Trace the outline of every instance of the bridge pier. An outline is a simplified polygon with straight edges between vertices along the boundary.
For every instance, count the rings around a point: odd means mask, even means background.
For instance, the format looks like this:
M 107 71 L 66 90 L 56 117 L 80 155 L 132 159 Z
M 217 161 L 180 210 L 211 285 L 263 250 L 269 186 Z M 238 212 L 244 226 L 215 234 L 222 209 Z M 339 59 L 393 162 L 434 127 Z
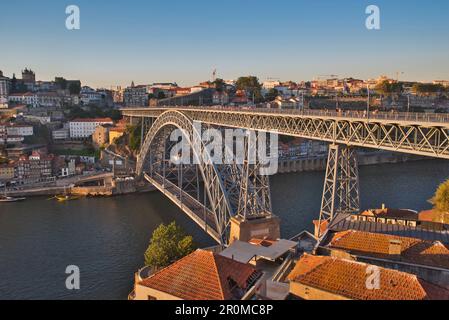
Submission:
M 239 240 L 240 241 L 247 242 L 253 239 L 266 239 L 276 240 L 280 239 L 280 219 L 276 216 L 273 215 L 269 216 L 259 218 L 250 219 L 240 216 L 231 217 L 230 222 L 230 235 L 229 244 L 231 244 L 235 241 Z
M 322 232 L 321 227 L 323 223 L 329 223 L 334 217 L 336 213 L 342 213 L 355 214 L 359 213 L 360 209 L 359 180 L 359 175 L 356 149 L 349 146 L 333 144 L 329 146 L 329 151 L 325 178 L 322 199 L 319 222 L 316 234 L 318 236 L 322 236 Z

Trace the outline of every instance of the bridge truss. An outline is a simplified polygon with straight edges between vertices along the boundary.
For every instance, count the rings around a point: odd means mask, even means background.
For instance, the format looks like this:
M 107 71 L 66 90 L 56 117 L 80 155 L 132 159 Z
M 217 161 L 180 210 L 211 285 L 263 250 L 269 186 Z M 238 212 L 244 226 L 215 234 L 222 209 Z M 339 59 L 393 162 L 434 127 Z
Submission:
M 359 180 L 356 147 L 370 148 L 418 155 L 444 159 L 449 159 L 449 121 L 438 117 L 381 115 L 376 117 L 360 116 L 352 114 L 344 115 L 329 112 L 315 111 L 287 112 L 264 110 L 239 110 L 210 108 L 147 108 L 143 109 L 122 109 L 124 115 L 133 118 L 148 119 L 157 118 L 148 132 L 139 157 L 138 173 L 147 172 L 147 178 L 161 190 L 166 190 L 166 184 L 159 187 L 162 180 L 171 181 L 166 174 L 167 170 L 173 174 L 173 170 L 162 161 L 165 157 L 160 155 L 164 148 L 157 138 L 162 128 L 171 125 L 184 129 L 190 140 L 197 139 L 198 133 L 191 129 L 193 121 L 201 122 L 203 126 L 238 128 L 257 131 L 274 132 L 285 135 L 329 142 L 330 145 L 320 213 L 320 223 L 332 220 L 336 213 L 358 213 L 360 209 Z M 214 238 L 221 243 L 225 242 L 230 216 L 239 215 L 249 218 L 271 214 L 271 203 L 268 177 L 262 177 L 256 173 L 258 164 L 250 165 L 246 162 L 241 165 L 216 165 L 209 163 L 210 159 L 199 164 L 196 171 L 204 186 L 205 196 L 201 203 L 210 219 L 203 218 L 201 225 L 206 228 L 214 228 Z M 182 189 L 187 182 L 178 182 L 177 188 Z M 146 163 L 150 163 L 150 175 L 144 168 Z
M 197 127 L 193 126 L 193 121 L 181 112 L 169 110 L 156 119 L 146 135 L 138 159 L 136 173 L 142 176 L 167 196 L 214 239 L 221 244 L 226 244 L 229 236 L 229 226 L 231 217 L 239 215 L 247 219 L 255 219 L 270 216 L 272 211 L 268 177 L 259 175 L 261 165 L 257 162 L 247 161 L 248 151 L 242 164 L 237 161 L 237 157 L 233 156 L 231 163 L 225 163 L 224 159 L 220 163 L 216 163 L 207 150 Z M 183 149 L 174 156 L 172 151 L 174 146 L 180 141 L 171 141 L 171 134 L 177 128 L 189 146 L 188 150 Z M 248 134 L 245 138 L 245 150 L 249 149 L 249 138 L 254 135 Z M 232 150 L 222 150 L 223 157 L 229 155 Z M 205 124 L 201 131 L 210 127 Z

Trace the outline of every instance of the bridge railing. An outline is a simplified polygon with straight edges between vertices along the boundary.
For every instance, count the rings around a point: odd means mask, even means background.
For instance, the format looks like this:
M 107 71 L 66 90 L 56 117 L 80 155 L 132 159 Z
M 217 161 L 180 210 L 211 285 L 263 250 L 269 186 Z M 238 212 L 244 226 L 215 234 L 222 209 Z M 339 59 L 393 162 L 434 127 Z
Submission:
M 330 110 L 319 110 L 303 109 L 299 110 L 289 109 L 252 108 L 246 107 L 226 107 L 222 106 L 198 107 L 195 106 L 181 107 L 166 106 L 168 107 L 158 107 L 165 109 L 177 109 L 197 111 L 207 110 L 226 111 L 254 113 L 280 114 L 285 115 L 311 116 L 318 117 L 341 118 L 347 118 L 371 120 L 379 120 L 402 121 L 417 122 L 440 123 L 449 124 L 449 114 L 420 113 L 410 112 L 383 112 L 373 111 L 369 112 L 363 111 L 341 110 L 342 111 Z

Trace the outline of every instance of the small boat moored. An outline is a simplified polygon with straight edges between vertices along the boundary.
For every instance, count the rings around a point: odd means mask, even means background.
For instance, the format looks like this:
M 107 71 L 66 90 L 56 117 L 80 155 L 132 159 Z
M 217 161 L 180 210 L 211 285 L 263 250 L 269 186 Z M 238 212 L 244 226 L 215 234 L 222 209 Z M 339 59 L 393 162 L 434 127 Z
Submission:
M 18 202 L 26 200 L 26 198 L 20 197 L 16 198 L 14 197 L 4 196 L 0 196 L 0 202 Z

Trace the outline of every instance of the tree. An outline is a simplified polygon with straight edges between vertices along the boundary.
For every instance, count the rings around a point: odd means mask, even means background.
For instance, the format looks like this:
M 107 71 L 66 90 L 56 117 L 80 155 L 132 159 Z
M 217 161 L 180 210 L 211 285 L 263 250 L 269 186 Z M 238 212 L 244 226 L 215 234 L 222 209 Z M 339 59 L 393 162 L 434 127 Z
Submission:
M 184 257 L 194 251 L 193 238 L 190 236 L 186 236 L 182 229 L 173 222 L 168 225 L 161 224 L 153 233 L 149 246 L 144 255 L 145 261 L 145 265 L 157 269 L 163 268 Z
M 215 89 L 219 92 L 223 92 L 225 88 L 225 83 L 223 79 L 218 78 L 213 82 Z
M 250 98 L 254 97 L 255 101 L 255 102 L 259 102 L 263 101 L 263 97 L 261 93 L 261 87 L 262 87 L 257 77 L 251 76 L 249 76 L 245 77 L 239 77 L 236 83 L 236 87 L 238 90 L 242 90 L 246 91 L 249 95 Z
M 396 94 L 401 94 L 403 91 L 403 84 L 399 82 L 395 82 L 391 83 L 387 80 L 385 80 L 375 86 L 375 91 L 379 94 L 383 96 L 390 96 Z
M 141 141 L 141 125 L 137 125 L 131 126 L 131 125 L 127 127 L 127 132 L 129 136 L 129 139 L 128 144 L 130 149 L 134 151 L 136 151 L 140 149 Z
M 435 209 L 436 209 L 440 211 L 449 212 L 449 180 L 447 180 L 447 181 L 441 184 L 438 188 L 434 196 L 430 201 L 435 207 Z
M 265 96 L 266 101 L 270 102 L 275 100 L 276 98 L 279 94 L 278 90 L 274 88 L 273 88 L 268 91 L 268 92 Z
M 157 95 L 157 99 L 161 100 L 166 98 L 166 96 L 164 92 L 163 91 L 159 91 Z
M 420 95 L 429 95 L 444 92 L 444 87 L 441 85 L 432 84 L 424 83 L 417 83 L 412 86 L 412 90 L 415 94 Z

